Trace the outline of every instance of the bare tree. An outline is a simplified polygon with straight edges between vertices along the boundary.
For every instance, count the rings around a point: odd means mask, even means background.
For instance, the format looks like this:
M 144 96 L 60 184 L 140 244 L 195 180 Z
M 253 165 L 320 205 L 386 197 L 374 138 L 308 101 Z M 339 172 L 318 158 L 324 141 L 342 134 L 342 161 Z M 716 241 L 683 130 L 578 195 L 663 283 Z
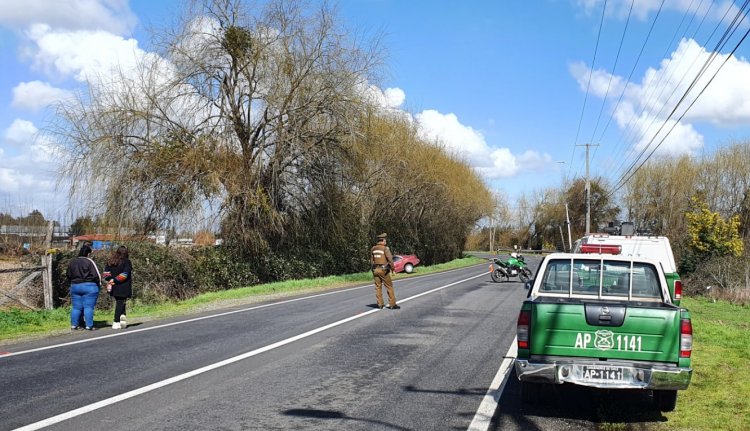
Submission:
M 698 175 L 700 179 L 699 188 L 703 193 L 709 207 L 726 217 L 736 214 L 743 203 L 745 191 L 750 189 L 750 146 L 746 143 L 736 143 L 727 147 L 721 148 L 714 153 L 701 159 Z
M 324 166 L 347 152 L 347 144 L 358 127 L 359 112 L 368 104 L 362 97 L 364 85 L 371 79 L 380 55 L 375 46 L 362 47 L 349 39 L 336 23 L 332 10 L 326 4 L 313 12 L 301 1 L 270 1 L 255 11 L 239 0 L 206 0 L 190 7 L 177 29 L 162 36 L 160 53 L 143 56 L 134 68 L 114 70 L 111 76 L 89 78 L 89 94 L 60 107 L 55 131 L 68 156 L 63 174 L 73 179 L 73 199 L 91 204 L 100 201 L 111 224 L 137 223 L 144 233 L 161 226 L 174 215 L 196 212 L 210 204 L 218 207 L 227 241 L 262 250 L 269 245 L 268 241 L 283 234 L 286 216 L 313 185 L 308 175 L 312 166 Z
M 641 228 L 651 228 L 654 233 L 668 236 L 674 239 L 681 237 L 684 233 L 686 228 L 684 215 L 695 192 L 698 180 L 696 163 L 688 156 L 677 158 L 668 158 L 656 160 L 645 165 L 638 171 L 627 185 L 624 200 L 626 211 L 625 217 L 632 221 Z

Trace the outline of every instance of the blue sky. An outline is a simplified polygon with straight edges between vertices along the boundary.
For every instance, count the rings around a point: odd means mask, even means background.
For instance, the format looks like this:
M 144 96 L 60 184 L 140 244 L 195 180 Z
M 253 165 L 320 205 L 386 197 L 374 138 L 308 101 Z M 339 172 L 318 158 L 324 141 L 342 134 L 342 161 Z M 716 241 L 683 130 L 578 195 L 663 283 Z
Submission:
M 523 193 L 529 194 L 584 174 L 583 143 L 599 144 L 592 152 L 591 173 L 616 183 L 642 149 L 648 153 L 661 141 L 653 157 L 700 156 L 720 146 L 747 139 L 750 125 L 750 43 L 743 43 L 680 123 L 674 123 L 745 32 L 750 22 L 746 20 L 710 64 L 706 75 L 669 120 L 668 116 L 741 6 L 725 0 L 581 0 L 467 1 L 341 0 L 337 6 L 342 23 L 354 32 L 381 36 L 387 55 L 381 80 L 375 84 L 390 107 L 410 113 L 426 137 L 437 139 L 473 165 L 490 186 L 513 199 Z M 57 158 L 49 155 L 54 143 L 36 133 L 54 117 L 48 106 L 83 86 L 83 76 L 150 52 L 147 26 L 159 27 L 174 20 L 183 3 L 176 0 L 4 0 L 0 15 L 0 58 L 4 70 L 0 77 L 0 211 L 20 215 L 39 208 L 47 217 L 66 218 L 64 191 L 55 188 Z M 618 49 L 626 24 L 627 28 L 619 56 Z

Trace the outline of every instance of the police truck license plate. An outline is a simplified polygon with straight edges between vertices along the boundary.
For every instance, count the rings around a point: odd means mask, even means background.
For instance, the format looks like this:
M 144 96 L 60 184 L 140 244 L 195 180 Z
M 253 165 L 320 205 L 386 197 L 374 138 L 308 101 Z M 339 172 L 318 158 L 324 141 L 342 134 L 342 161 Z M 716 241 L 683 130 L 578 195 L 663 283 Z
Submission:
M 585 364 L 582 368 L 582 376 L 585 380 L 612 381 L 622 381 L 624 378 L 624 372 L 622 367 L 608 366 L 601 366 L 593 365 L 587 366 Z

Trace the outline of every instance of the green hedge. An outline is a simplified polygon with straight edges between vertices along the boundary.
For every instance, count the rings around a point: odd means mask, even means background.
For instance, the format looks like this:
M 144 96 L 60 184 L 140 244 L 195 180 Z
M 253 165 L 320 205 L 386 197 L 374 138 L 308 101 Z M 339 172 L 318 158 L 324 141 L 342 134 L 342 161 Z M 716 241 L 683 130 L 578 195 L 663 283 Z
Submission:
M 228 247 L 205 247 L 185 248 L 167 247 L 148 242 L 135 242 L 130 241 L 115 244 L 127 246 L 133 267 L 133 296 L 147 305 L 190 298 L 202 293 L 231 289 L 269 282 L 325 276 L 343 270 L 332 254 L 320 251 L 303 253 L 306 258 L 267 253 L 254 259 Z M 77 250 L 56 253 L 54 263 L 54 278 L 56 305 L 61 306 L 69 305 L 69 282 L 65 275 L 69 261 L 77 255 Z M 91 256 L 102 271 L 110 250 L 95 250 Z M 112 301 L 103 290 L 96 307 L 106 310 L 112 306 Z

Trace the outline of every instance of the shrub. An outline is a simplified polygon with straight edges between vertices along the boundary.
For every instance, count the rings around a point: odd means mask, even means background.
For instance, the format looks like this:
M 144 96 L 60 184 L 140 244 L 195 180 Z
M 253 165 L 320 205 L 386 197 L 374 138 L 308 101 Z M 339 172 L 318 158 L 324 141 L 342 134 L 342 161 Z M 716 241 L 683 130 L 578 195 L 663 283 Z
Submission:
M 235 249 L 225 246 L 213 247 L 179 248 L 167 247 L 149 242 L 124 241 L 113 246 L 124 245 L 128 247 L 133 269 L 133 297 L 144 303 L 151 304 L 186 299 L 205 292 L 231 289 L 266 282 L 318 277 L 327 275 L 363 271 L 367 266 L 366 254 L 356 250 L 339 249 L 337 254 L 324 250 L 307 250 L 289 254 L 267 253 L 253 259 Z M 77 255 L 77 250 L 56 253 L 53 265 L 53 281 L 56 306 L 70 306 L 69 290 L 70 284 L 65 274 L 70 260 Z M 102 271 L 110 254 L 110 250 L 96 250 L 91 256 Z M 111 309 L 114 303 L 103 288 L 96 306 L 100 309 Z
M 195 260 L 190 254 L 188 249 L 180 248 L 171 248 L 147 242 L 130 242 L 122 244 L 129 248 L 130 259 L 133 266 L 133 295 L 146 303 L 156 303 L 166 301 L 187 299 L 200 293 L 200 288 L 190 276 L 190 268 L 195 264 Z
M 270 252 L 261 256 L 252 262 L 255 271 L 262 282 L 280 281 L 293 279 L 312 278 L 320 276 L 322 273 L 320 267 L 314 263 L 293 256 L 289 257 L 284 257 L 274 253 Z
M 735 303 L 746 304 L 750 302 L 750 263 L 746 258 L 730 256 L 714 256 L 696 265 L 695 271 L 687 276 L 685 280 L 685 293 L 689 295 L 706 295 L 716 298 L 723 298 Z
M 189 270 L 192 278 L 202 292 L 224 290 L 248 286 L 259 282 L 257 275 L 253 272 L 252 265 L 238 257 L 232 250 L 224 247 L 203 247 L 192 250 L 194 261 Z

